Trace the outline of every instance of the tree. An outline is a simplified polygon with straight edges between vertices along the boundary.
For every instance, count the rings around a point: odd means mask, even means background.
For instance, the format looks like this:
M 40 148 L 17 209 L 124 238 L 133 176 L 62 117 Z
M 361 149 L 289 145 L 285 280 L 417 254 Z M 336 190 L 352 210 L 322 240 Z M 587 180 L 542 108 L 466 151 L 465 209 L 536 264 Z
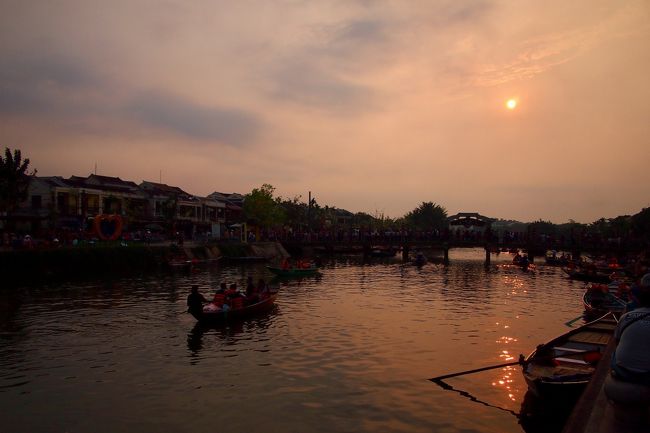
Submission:
M 637 238 L 645 240 L 646 242 L 650 242 L 650 207 L 642 209 L 639 213 L 632 216 L 631 227 L 634 234 Z
M 0 154 L 0 212 L 10 213 L 23 201 L 27 199 L 29 186 L 33 176 L 37 173 L 35 169 L 32 173 L 28 172 L 30 162 L 29 158 L 23 159 L 20 150 L 14 149 L 13 154 L 10 149 L 6 147 L 4 157 Z
M 406 214 L 404 218 L 407 224 L 408 225 L 416 229 L 425 230 L 437 229 L 442 230 L 447 227 L 447 212 L 445 208 L 432 202 L 423 202 L 420 206 Z
M 285 221 L 286 217 L 285 211 L 281 204 L 281 197 L 276 198 L 273 196 L 275 189 L 271 184 L 263 184 L 259 189 L 255 188 L 248 194 L 244 198 L 243 210 L 247 219 L 261 227 L 267 228 L 276 225 L 280 225 Z
M 307 219 L 308 209 L 307 203 L 300 202 L 301 196 L 294 196 L 294 199 L 281 199 L 281 205 L 284 210 L 286 221 L 290 226 L 297 229 L 306 226 L 308 221 Z

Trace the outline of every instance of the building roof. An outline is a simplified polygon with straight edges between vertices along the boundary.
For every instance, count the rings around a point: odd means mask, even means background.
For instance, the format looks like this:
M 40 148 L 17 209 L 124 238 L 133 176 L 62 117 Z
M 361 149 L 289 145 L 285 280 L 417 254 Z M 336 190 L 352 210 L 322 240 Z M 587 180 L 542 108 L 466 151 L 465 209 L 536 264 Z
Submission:
M 72 176 L 65 182 L 70 186 L 81 188 L 98 189 L 100 190 L 122 192 L 133 193 L 138 193 L 138 185 L 133 182 L 121 180 L 119 177 L 112 177 L 92 174 L 85 178 L 78 176 Z
M 494 219 L 481 215 L 478 213 L 458 213 L 447 218 L 450 225 L 478 226 L 484 226 L 482 225 L 493 223 Z
M 230 204 L 237 206 L 243 206 L 244 196 L 238 193 L 226 193 L 220 192 L 214 191 L 216 192 L 211 193 L 208 197 L 218 201 L 224 202 Z
M 47 184 L 51 187 L 68 187 L 70 186 L 63 177 L 59 176 L 49 176 L 45 177 L 39 176 L 34 176 L 35 179 L 39 181 L 45 182 Z
M 147 181 L 144 181 L 140 183 L 139 187 L 145 190 L 150 191 L 156 194 L 165 195 L 170 194 L 187 195 L 191 195 L 180 188 L 175 186 L 171 186 L 166 184 Z

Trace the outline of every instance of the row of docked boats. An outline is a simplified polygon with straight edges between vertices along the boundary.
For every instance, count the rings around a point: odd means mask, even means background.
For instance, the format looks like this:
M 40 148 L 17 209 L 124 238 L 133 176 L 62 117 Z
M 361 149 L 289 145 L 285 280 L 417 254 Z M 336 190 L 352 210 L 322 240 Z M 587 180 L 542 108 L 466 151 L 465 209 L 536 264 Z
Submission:
M 629 298 L 629 286 L 625 281 L 608 279 L 608 284 L 594 283 L 587 284 L 583 295 L 584 317 L 590 322 L 569 331 L 536 348 L 523 362 L 523 375 L 531 391 L 541 396 L 577 398 L 590 380 L 604 354 L 607 347 L 613 340 L 615 331 L 619 318 L 627 310 Z
M 440 384 L 440 379 L 510 365 L 521 365 L 523 376 L 531 392 L 545 401 L 556 403 L 573 404 L 580 395 L 593 376 L 601 360 L 610 356 L 608 347 L 613 343 L 614 335 L 620 316 L 625 312 L 628 305 L 627 286 L 619 282 L 610 282 L 610 284 L 588 284 L 583 295 L 584 319 L 591 320 L 579 327 L 575 328 L 540 345 L 528 356 L 520 355 L 519 361 L 439 377 L 431 380 Z
M 524 377 L 531 391 L 540 396 L 556 398 L 576 399 L 591 379 L 608 346 L 613 342 L 614 334 L 619 319 L 627 310 L 629 301 L 630 285 L 617 273 L 613 278 L 607 278 L 606 284 L 593 282 L 586 285 L 582 299 L 584 308 L 584 318 L 591 321 L 581 326 L 571 330 L 537 347 L 522 363 Z

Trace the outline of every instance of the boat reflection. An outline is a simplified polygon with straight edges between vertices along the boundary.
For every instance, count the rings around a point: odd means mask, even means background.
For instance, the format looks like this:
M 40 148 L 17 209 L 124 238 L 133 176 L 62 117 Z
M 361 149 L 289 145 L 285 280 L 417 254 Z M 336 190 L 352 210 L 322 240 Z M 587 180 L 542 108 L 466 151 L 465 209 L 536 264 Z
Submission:
M 270 327 L 273 322 L 274 317 L 278 314 L 278 308 L 276 304 L 262 317 L 253 317 L 235 321 L 225 324 L 204 324 L 197 322 L 187 335 L 187 347 L 191 357 L 198 361 L 201 350 L 204 350 L 204 343 L 207 337 L 211 341 L 219 341 L 220 345 L 231 346 L 236 345 L 241 339 L 248 339 L 249 334 L 257 334 L 265 332 Z
M 567 420 L 570 415 L 573 408 L 573 404 L 568 404 L 563 400 L 557 401 L 553 399 L 542 399 L 530 390 L 525 394 L 518 418 L 521 426 L 526 433 L 561 433 Z
M 523 430 L 527 433 L 561 433 L 567 420 L 571 413 L 573 405 L 562 402 L 557 402 L 541 399 L 529 390 L 525 395 L 519 412 L 487 402 L 478 398 L 472 394 L 464 390 L 458 389 L 441 380 L 436 380 L 435 383 L 446 390 L 455 392 L 468 399 L 473 402 L 509 413 L 518 419 Z

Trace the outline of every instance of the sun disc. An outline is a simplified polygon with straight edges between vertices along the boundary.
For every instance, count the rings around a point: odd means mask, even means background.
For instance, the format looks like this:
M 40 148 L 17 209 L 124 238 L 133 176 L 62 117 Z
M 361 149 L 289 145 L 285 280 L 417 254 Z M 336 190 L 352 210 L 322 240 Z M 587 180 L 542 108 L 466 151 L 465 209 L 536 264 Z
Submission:
M 515 109 L 517 105 L 517 101 L 514 99 L 509 99 L 506 103 L 507 108 L 511 110 Z

